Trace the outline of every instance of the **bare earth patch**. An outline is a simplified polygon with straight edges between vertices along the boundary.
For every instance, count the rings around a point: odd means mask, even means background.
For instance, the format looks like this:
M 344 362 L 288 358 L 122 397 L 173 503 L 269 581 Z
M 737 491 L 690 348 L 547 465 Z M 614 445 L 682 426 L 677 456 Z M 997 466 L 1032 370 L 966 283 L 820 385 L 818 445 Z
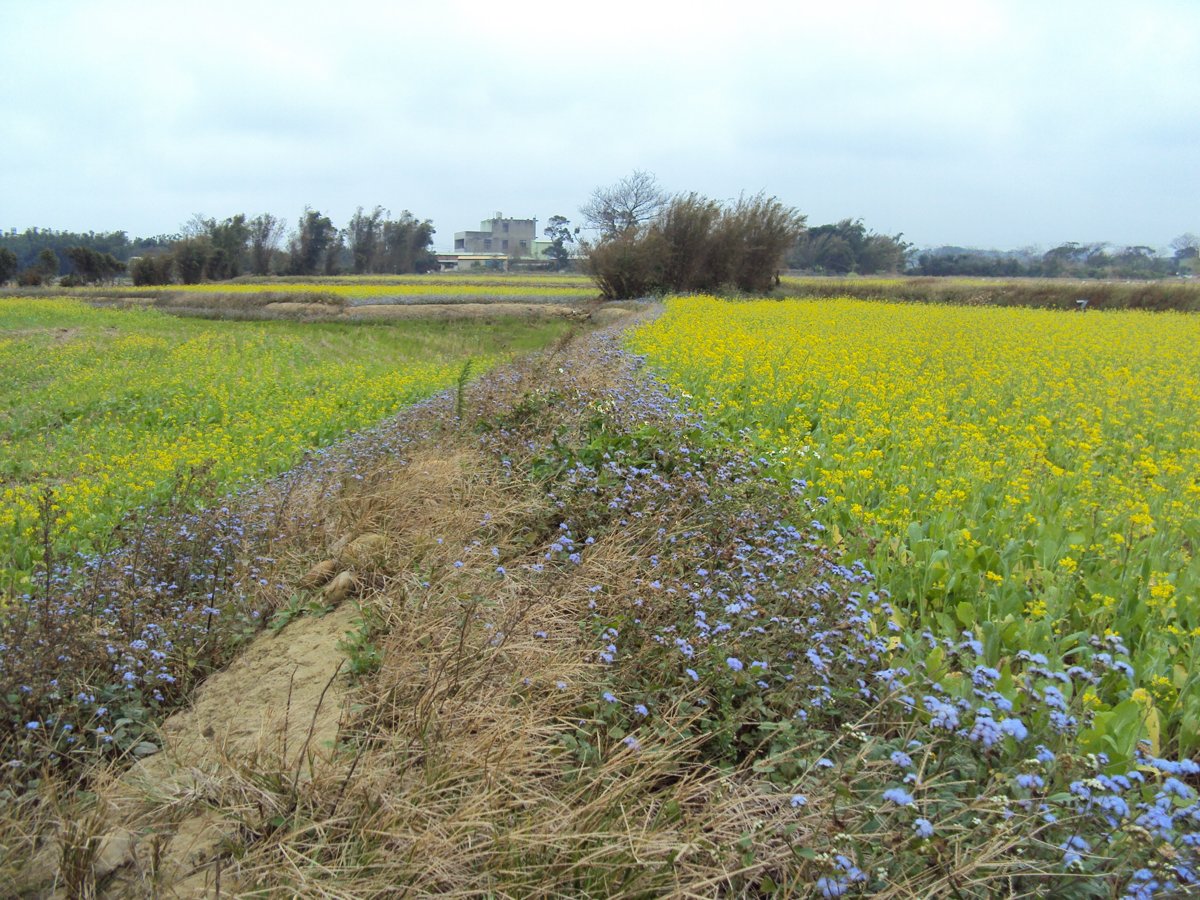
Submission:
M 428 318 L 444 319 L 471 318 L 487 318 L 499 316 L 541 316 L 575 318 L 583 318 L 587 316 L 586 310 L 578 306 L 536 303 L 483 302 L 479 303 L 451 303 L 375 304 L 358 306 L 346 309 L 345 319 L 405 319 Z

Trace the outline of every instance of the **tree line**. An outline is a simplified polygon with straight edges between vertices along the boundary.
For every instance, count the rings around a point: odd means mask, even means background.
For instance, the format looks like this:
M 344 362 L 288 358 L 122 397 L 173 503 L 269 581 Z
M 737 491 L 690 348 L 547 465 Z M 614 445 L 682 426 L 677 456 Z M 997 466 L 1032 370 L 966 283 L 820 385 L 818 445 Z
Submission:
M 329 276 L 343 274 L 403 274 L 428 271 L 437 265 L 431 249 L 435 230 L 430 220 L 421 220 L 405 209 L 397 218 L 378 205 L 368 212 L 360 206 L 345 227 L 336 228 L 329 216 L 307 206 L 290 234 L 283 219 L 265 213 L 248 220 L 242 213 L 221 221 L 197 216 L 184 228 L 184 234 L 163 254 L 151 254 L 134 261 L 129 272 L 135 284 L 167 284 L 176 281 L 186 284 L 230 279 L 245 275 Z
M 34 286 L 58 279 L 65 285 L 109 282 L 127 271 L 135 284 L 150 285 L 185 284 L 233 279 L 243 275 L 265 276 L 274 275 L 303 276 L 352 274 L 401 274 L 429 271 L 437 266 L 431 249 L 435 230 L 430 219 L 419 219 L 406 209 L 396 217 L 379 205 L 367 212 L 360 206 L 345 227 L 336 228 L 329 216 L 307 206 L 290 232 L 286 221 L 267 212 L 251 218 L 241 213 L 221 220 L 195 215 L 177 234 L 131 239 L 124 232 L 82 233 L 31 228 L 22 233 L 0 234 L 0 284 L 16 278 L 20 285 Z
M 764 194 L 731 202 L 715 201 L 695 193 L 668 195 L 649 172 L 637 171 L 613 186 L 596 188 L 580 210 L 585 225 L 600 237 L 587 242 L 564 216 L 552 216 L 545 230 L 552 267 L 563 270 L 577 256 L 607 295 L 664 290 L 766 290 L 782 268 L 813 274 L 840 275 L 905 274 L 929 276 L 1050 277 L 1141 279 L 1200 274 L 1200 237 L 1185 233 L 1170 244 L 1174 254 L 1161 257 L 1151 247 L 1068 242 L 1048 250 L 1001 251 L 946 247 L 918 251 L 900 235 L 874 233 L 858 218 L 810 227 L 801 213 Z M 34 286 L 56 280 L 65 285 L 110 282 L 127 271 L 135 284 L 160 285 L 226 280 L 243 276 L 300 276 L 422 273 L 435 268 L 432 222 L 405 210 L 395 217 L 380 205 L 368 210 L 360 206 L 344 227 L 336 228 L 329 216 L 307 206 L 293 227 L 272 214 L 230 216 L 222 220 L 196 215 L 175 234 L 130 239 L 124 231 L 79 233 L 32 228 L 0 235 L 0 281 Z
M 1106 243 L 1067 242 L 1044 252 L 1032 249 L 1004 252 L 951 247 L 944 247 L 922 252 L 911 261 L 910 272 L 917 275 L 936 276 L 1025 277 L 1070 277 L 1090 279 L 1147 279 L 1200 274 L 1200 237 L 1188 232 L 1171 241 L 1171 255 L 1160 255 L 1148 246 L 1114 247 Z
M 1109 244 L 1067 242 L 1048 250 L 999 251 L 946 247 L 918 251 L 899 234 L 891 235 L 871 231 L 860 218 L 813 226 L 796 212 L 790 227 L 778 234 L 791 233 L 795 236 L 771 265 L 810 274 L 839 276 L 889 274 L 1002 277 L 1063 277 L 1105 279 L 1152 279 L 1184 275 L 1200 275 L 1200 237 L 1188 232 L 1171 242 L 1171 255 L 1160 255 L 1148 246 L 1115 247 Z M 708 241 L 717 269 L 733 247 L 719 247 L 714 228 L 723 205 L 694 195 L 668 196 L 649 172 L 637 171 L 613 186 L 597 188 L 580 210 L 586 226 L 601 234 L 599 240 L 585 248 L 595 260 L 583 264 L 602 278 L 626 279 L 628 285 L 676 282 L 670 289 L 690 289 L 695 279 L 670 273 L 678 268 L 678 260 L 692 252 L 683 248 L 682 243 Z M 734 279 L 713 272 L 699 279 L 708 283 L 725 279 L 727 286 L 742 288 Z M 678 224 L 688 218 L 690 231 Z

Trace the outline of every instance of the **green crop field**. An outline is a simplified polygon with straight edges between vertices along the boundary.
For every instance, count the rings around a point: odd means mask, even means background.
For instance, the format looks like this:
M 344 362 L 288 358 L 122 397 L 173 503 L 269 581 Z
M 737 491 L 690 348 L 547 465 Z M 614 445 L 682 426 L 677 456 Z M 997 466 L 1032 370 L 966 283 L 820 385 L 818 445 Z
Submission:
M 91 549 L 128 511 L 161 497 L 179 476 L 201 468 L 227 489 L 286 469 L 304 452 L 379 421 L 405 405 L 453 384 L 468 359 L 477 373 L 503 358 L 538 347 L 566 330 L 564 321 L 509 320 L 376 326 L 274 322 L 210 322 L 170 317 L 152 310 L 101 310 L 72 299 L 0 298 L 0 587 L 19 590 L 42 552 L 38 538 L 48 512 L 58 547 L 74 550 Z

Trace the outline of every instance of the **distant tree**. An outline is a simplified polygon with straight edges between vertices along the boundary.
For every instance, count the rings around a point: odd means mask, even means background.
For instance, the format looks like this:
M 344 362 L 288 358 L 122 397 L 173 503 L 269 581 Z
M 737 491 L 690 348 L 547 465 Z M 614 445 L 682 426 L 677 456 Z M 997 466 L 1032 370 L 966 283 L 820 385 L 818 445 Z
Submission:
M 73 269 L 74 276 L 84 283 L 94 283 L 99 281 L 99 256 L 98 252 L 90 248 L 82 246 L 77 246 L 67 249 L 67 256 Z
M 855 269 L 861 274 L 898 273 L 904 270 L 912 244 L 903 240 L 903 233 L 893 235 L 869 234 L 859 251 Z
M 329 248 L 336 234 L 336 230 L 328 217 L 307 206 L 299 221 L 297 229 L 289 241 L 289 258 L 288 273 L 294 275 L 316 275 L 324 266 Z
M 1192 233 L 1186 233 L 1174 239 L 1169 246 L 1174 250 L 1174 256 L 1176 260 L 1194 259 L 1200 256 L 1200 237 Z
M 1076 242 L 1065 242 L 1046 252 L 1042 257 L 1041 274 L 1051 278 L 1066 274 L 1074 264 L 1081 259 L 1080 244 Z M 1081 257 L 1086 260 L 1086 250 Z
M 856 261 L 852 245 L 845 237 L 835 232 L 826 232 L 810 235 L 810 245 L 813 249 L 815 268 L 826 273 L 844 275 L 854 270 Z
M 108 253 L 120 261 L 127 260 L 135 246 L 123 232 L 81 233 L 34 228 L 29 228 L 20 233 L 0 234 L 0 247 L 4 247 L 16 254 L 19 270 L 38 267 L 40 272 L 39 254 L 46 249 L 52 250 L 61 261 L 65 256 L 70 247 L 83 246 L 101 253 Z M 141 245 L 156 239 L 139 239 Z M 62 271 L 61 264 L 55 275 Z
M 802 234 L 791 254 L 789 261 L 793 268 L 833 274 L 845 274 L 851 272 L 870 274 L 897 272 L 903 269 L 911 246 L 902 240 L 902 235 L 889 236 L 869 231 L 860 219 L 844 219 L 839 222 L 813 227 Z
M 0 284 L 6 283 L 16 275 L 19 267 L 19 263 L 16 254 L 11 250 L 6 247 L 0 247 Z
M 343 259 L 348 253 L 342 233 L 335 231 L 324 255 L 322 268 L 324 276 L 334 276 L 342 273 L 343 267 Z
M 60 260 L 56 252 L 51 247 L 46 247 L 39 252 L 36 266 L 43 274 L 45 278 L 49 278 L 56 277 L 60 272 Z
M 343 233 L 351 255 L 353 272 L 356 274 L 375 273 L 383 245 L 383 224 L 386 219 L 386 212 L 381 206 L 377 206 L 369 213 L 364 213 L 363 207 L 359 206 L 346 227 Z
M 436 258 L 431 251 L 435 230 L 430 220 L 418 220 L 409 210 L 404 210 L 397 220 L 385 220 L 382 224 L 382 249 L 380 253 L 378 271 L 397 274 L 429 271 L 436 267 Z
M 268 213 L 263 213 L 248 222 L 250 263 L 251 271 L 258 276 L 270 275 L 272 259 L 278 249 L 279 242 L 283 236 L 286 226 L 284 221 Z
M 88 247 L 78 246 L 67 249 L 67 256 L 73 267 L 75 278 L 84 284 L 94 284 L 103 281 L 110 281 L 125 270 L 125 264 L 108 253 L 102 253 Z
M 203 279 L 213 252 L 212 244 L 206 236 L 187 237 L 175 243 L 172 250 L 175 271 L 177 272 L 180 282 L 184 284 L 199 284 Z
M 588 201 L 579 209 L 586 225 L 599 231 L 602 237 L 610 237 L 648 223 L 655 219 L 667 204 L 668 197 L 662 190 L 653 174 L 636 169 L 632 174 L 611 186 L 595 189 Z
M 1111 265 L 1111 259 L 1107 251 L 1108 245 L 1102 242 L 1082 246 L 1080 254 L 1083 258 L 1080 264 L 1086 272 L 1099 275 Z
M 251 230 L 244 214 L 237 214 L 218 223 L 215 219 L 205 220 L 206 235 L 212 247 L 212 252 L 207 262 L 205 275 L 211 280 L 224 280 L 237 277 L 244 271 Z
M 138 257 L 131 261 L 129 267 L 131 279 L 135 285 L 144 286 L 171 284 L 175 260 L 174 255 L 169 252 L 155 254 Z
M 554 269 L 561 270 L 566 267 L 570 258 L 570 251 L 566 245 L 575 243 L 575 239 L 570 227 L 570 223 L 568 219 L 560 215 L 553 215 L 544 230 L 544 234 L 550 241 L 551 245 L 545 253 L 554 261 Z
M 198 212 L 193 214 L 190 218 L 180 226 L 180 235 L 184 238 L 197 238 L 206 236 L 208 233 L 208 224 L 210 220 L 205 217 L 204 214 Z
M 1139 245 L 1123 248 L 1114 255 L 1113 260 L 1115 273 L 1123 277 L 1146 277 L 1155 275 L 1157 255 L 1151 247 Z
M 923 276 L 961 276 L 1012 277 L 1028 275 L 1030 271 L 1020 258 L 1010 254 L 1002 254 L 995 251 L 980 251 L 963 248 L 937 248 L 936 250 L 923 252 L 917 258 L 911 273 Z

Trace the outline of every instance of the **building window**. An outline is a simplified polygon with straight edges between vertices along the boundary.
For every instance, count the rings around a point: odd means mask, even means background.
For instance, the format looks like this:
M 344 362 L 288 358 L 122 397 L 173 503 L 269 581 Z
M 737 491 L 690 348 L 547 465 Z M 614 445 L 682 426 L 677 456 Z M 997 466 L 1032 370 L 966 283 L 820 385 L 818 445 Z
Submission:
M 502 226 L 504 232 L 508 232 L 509 230 L 509 224 L 511 224 L 507 221 L 504 221 Z
M 502 250 L 507 251 L 509 248 L 509 241 L 506 239 L 502 241 Z
M 488 238 L 485 238 L 483 243 L 484 245 L 484 250 L 487 251 L 492 249 L 492 239 Z

